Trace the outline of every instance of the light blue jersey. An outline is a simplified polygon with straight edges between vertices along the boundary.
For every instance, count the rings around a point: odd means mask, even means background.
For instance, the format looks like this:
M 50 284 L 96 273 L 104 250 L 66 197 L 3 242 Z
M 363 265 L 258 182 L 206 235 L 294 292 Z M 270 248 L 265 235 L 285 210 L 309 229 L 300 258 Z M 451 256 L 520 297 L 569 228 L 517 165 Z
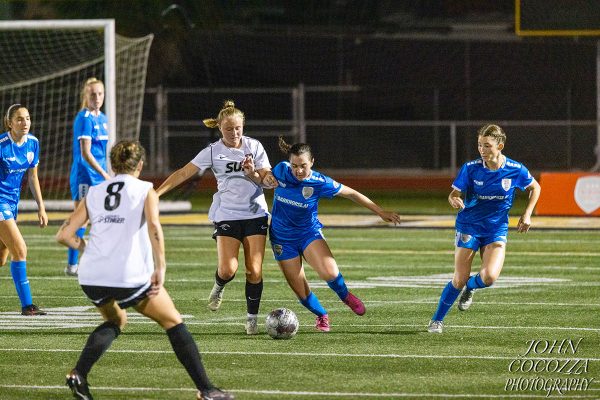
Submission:
M 109 137 L 108 134 L 108 121 L 106 115 L 100 111 L 99 116 L 94 116 L 89 110 L 83 109 L 77 115 L 74 122 L 73 151 L 73 161 L 70 174 L 70 183 L 72 198 L 74 200 L 81 200 L 85 195 L 80 189 L 80 185 L 93 186 L 98 184 L 104 181 L 104 177 L 88 164 L 89 163 L 82 158 L 80 144 L 80 139 L 87 139 L 91 140 L 91 154 L 103 169 L 107 171 L 107 145 Z
M 28 169 L 36 167 L 39 162 L 39 142 L 37 138 L 30 134 L 26 135 L 23 143 L 19 145 L 14 142 L 8 132 L 5 132 L 0 135 L 0 203 L 6 204 L 16 208 L 19 201 L 23 176 Z
M 516 189 L 523 191 L 533 182 L 533 178 L 526 167 L 522 164 L 506 157 L 504 165 L 497 170 L 490 170 L 484 164 L 482 158 L 464 164 L 453 183 L 452 187 L 462 192 L 465 206 L 458 214 L 456 220 L 456 230 L 461 233 L 481 237 L 506 236 L 508 229 L 508 213 L 513 204 Z
M 332 198 L 341 190 L 342 185 L 329 177 L 313 170 L 311 176 L 301 181 L 294 176 L 289 161 L 279 162 L 272 172 L 280 185 L 275 189 L 274 194 L 270 232 L 271 241 L 275 243 L 288 242 L 294 242 L 319 232 L 323 225 L 318 219 L 318 202 L 320 198 Z

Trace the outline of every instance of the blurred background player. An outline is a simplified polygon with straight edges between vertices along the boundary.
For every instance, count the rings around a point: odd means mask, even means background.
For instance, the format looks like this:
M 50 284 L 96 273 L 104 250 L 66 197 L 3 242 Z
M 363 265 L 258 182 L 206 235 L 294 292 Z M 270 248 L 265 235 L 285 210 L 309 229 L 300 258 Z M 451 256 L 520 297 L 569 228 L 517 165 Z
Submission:
M 540 186 L 524 165 L 507 157 L 502 154 L 507 136 L 499 125 L 487 124 L 478 130 L 478 148 L 481 158 L 466 163 L 462 167 L 452 185 L 453 189 L 448 198 L 450 205 L 459 211 L 456 220 L 455 249 L 455 269 L 453 278 L 446 286 L 442 292 L 437 309 L 428 325 L 428 331 L 432 333 L 442 333 L 444 318 L 464 287 L 457 307 L 462 311 L 466 310 L 471 306 L 474 290 L 491 286 L 497 279 L 503 267 L 508 231 L 508 213 L 512 206 L 517 189 L 528 192 L 528 202 L 525 210 L 518 222 L 517 232 L 527 233 L 531 224 L 531 216 L 541 192 Z M 482 263 L 480 272 L 470 277 L 472 262 L 478 249 Z
M 336 196 L 347 198 L 370 210 L 387 222 L 400 223 L 400 217 L 396 213 L 384 210 L 363 194 L 347 186 L 342 185 L 329 177 L 313 170 L 314 160 L 310 145 L 301 143 L 289 145 L 280 136 L 279 145 L 282 152 L 288 156 L 289 161 L 280 162 L 272 171 L 278 182 L 274 195 L 270 232 L 270 239 L 274 255 L 290 287 L 294 292 L 302 305 L 316 315 L 316 328 L 327 333 L 330 329 L 329 317 L 316 296 L 310 289 L 303 268 L 302 257 L 306 260 L 342 301 L 358 315 L 363 315 L 366 310 L 361 300 L 348 291 L 347 286 L 321 230 L 323 226 L 318 219 L 318 203 L 320 198 L 332 198 Z
M 40 228 L 46 227 L 48 222 L 39 182 L 38 175 L 39 152 L 40 146 L 37 138 L 30 134 L 31 118 L 27 108 L 20 104 L 13 104 L 8 109 L 4 118 L 4 127 L 6 131 L 0 135 L 0 256 L 1 266 L 6 263 L 9 251 L 11 255 L 10 270 L 21 305 L 21 314 L 26 316 L 45 315 L 46 313 L 33 304 L 30 287 L 26 271 L 27 247 L 22 235 L 16 223 L 22 180 L 26 170 L 28 175 L 28 185 L 38 207 L 38 219 Z
M 84 84 L 81 94 L 81 109 L 76 116 L 74 121 L 73 158 L 70 175 L 70 187 L 75 209 L 85 196 L 90 186 L 96 185 L 109 178 L 106 161 L 108 134 L 108 121 L 106 115 L 101 111 L 104 101 L 105 94 L 103 82 L 95 78 L 89 78 Z M 78 264 L 78 250 L 69 247 L 67 265 L 64 271 L 67 275 L 77 276 Z M 77 231 L 78 237 L 83 237 L 86 229 L 86 222 Z
M 68 374 L 66 382 L 76 399 L 91 400 L 87 379 L 90 370 L 121 332 L 127 322 L 126 308 L 133 306 L 139 312 L 157 322 L 166 332 L 176 355 L 196 385 L 198 399 L 233 399 L 234 397 L 214 387 L 205 372 L 197 346 L 163 285 L 166 269 L 163 232 L 159 219 L 158 198 L 150 183 L 137 179 L 143 167 L 145 152 L 139 142 L 123 141 L 114 146 L 110 154 L 112 167 L 116 176 L 90 189 L 80 205 L 62 226 L 57 234 L 57 240 L 62 244 L 83 251 L 78 279 L 83 291 L 98 309 L 105 321 L 91 333 L 75 368 Z M 89 245 L 77 234 L 77 230 L 89 219 L 91 223 Z
M 218 128 L 222 135 L 221 139 L 207 146 L 190 162 L 169 176 L 157 190 L 159 197 L 197 174 L 210 168 L 217 179 L 217 191 L 214 195 L 208 216 L 215 226 L 213 237 L 217 242 L 218 265 L 215 275 L 215 282 L 208 298 L 208 308 L 213 311 L 218 310 L 221 304 L 225 285 L 233 280 L 238 268 L 239 245 L 243 245 L 246 274 L 245 292 L 247 307 L 246 332 L 250 335 L 258 334 L 257 316 L 263 289 L 262 270 L 268 226 L 268 210 L 262 187 L 272 187 L 277 184 L 270 171 L 271 166 L 261 143 L 257 140 L 243 135 L 245 119 L 244 113 L 236 108 L 233 101 L 227 100 L 217 117 L 204 120 L 204 124 L 210 128 Z

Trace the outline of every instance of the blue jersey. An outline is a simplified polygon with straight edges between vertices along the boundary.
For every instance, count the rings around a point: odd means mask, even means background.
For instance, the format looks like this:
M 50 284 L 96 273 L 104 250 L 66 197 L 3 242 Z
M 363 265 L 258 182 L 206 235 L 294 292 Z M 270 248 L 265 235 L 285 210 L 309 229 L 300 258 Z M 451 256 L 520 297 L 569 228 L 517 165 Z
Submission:
M 456 231 L 476 236 L 506 235 L 508 228 L 508 212 L 512 206 L 515 193 L 515 189 L 523 190 L 532 183 L 533 179 L 526 167 L 519 162 L 506 158 L 504 165 L 497 170 L 490 170 L 484 164 L 481 158 L 464 164 L 460 170 L 452 185 L 456 189 L 462 191 L 465 208 L 458 213 L 456 220 Z
M 313 170 L 311 176 L 301 181 L 294 176 L 289 162 L 285 161 L 276 165 L 272 172 L 274 176 L 278 181 L 279 185 L 274 192 L 270 233 L 272 240 L 281 241 L 295 241 L 305 236 L 320 230 L 323 226 L 318 219 L 318 202 L 320 198 L 332 198 L 341 190 L 342 185 L 329 177 Z
M 30 134 L 26 135 L 23 143 L 19 145 L 14 142 L 8 132 L 5 132 L 0 135 L 0 202 L 15 205 L 19 202 L 22 180 L 25 173 L 28 169 L 36 167 L 39 162 L 39 143 L 37 138 Z
M 107 159 L 106 153 L 108 140 L 108 121 L 104 113 L 100 112 L 98 116 L 94 116 L 89 110 L 83 109 L 77 115 L 74 122 L 73 153 L 73 161 L 71 169 L 70 178 L 71 188 L 80 184 L 85 184 L 93 186 L 104 181 L 104 177 L 88 164 L 89 163 L 82 158 L 80 144 L 80 139 L 89 139 L 91 142 L 91 154 L 102 168 L 106 171 L 107 167 L 106 163 Z

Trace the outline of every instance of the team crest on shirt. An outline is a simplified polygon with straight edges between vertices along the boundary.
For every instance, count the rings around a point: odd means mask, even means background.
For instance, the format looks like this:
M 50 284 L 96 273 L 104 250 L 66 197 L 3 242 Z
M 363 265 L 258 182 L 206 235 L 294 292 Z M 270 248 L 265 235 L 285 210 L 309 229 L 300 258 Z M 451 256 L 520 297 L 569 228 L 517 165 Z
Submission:
M 508 179 L 508 178 L 506 179 L 502 179 L 501 184 L 502 188 L 506 191 L 508 191 L 511 187 L 512 179 Z
M 27 158 L 28 163 L 32 163 L 32 162 L 34 158 L 34 153 L 32 152 L 27 152 L 26 156 Z
M 302 190 L 302 194 L 305 199 L 306 199 L 310 198 L 313 194 L 314 192 L 314 188 L 312 187 L 303 187 Z
M 276 256 L 281 256 L 283 249 L 282 245 L 276 244 L 274 244 L 273 247 L 273 252 L 274 252 Z

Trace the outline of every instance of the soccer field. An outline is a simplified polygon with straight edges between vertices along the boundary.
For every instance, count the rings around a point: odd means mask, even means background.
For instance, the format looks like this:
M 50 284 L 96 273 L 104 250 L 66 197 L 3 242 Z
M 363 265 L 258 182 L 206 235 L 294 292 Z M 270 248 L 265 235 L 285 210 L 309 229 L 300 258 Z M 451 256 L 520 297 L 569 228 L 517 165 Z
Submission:
M 276 341 L 267 336 L 263 325 L 259 336 L 247 336 L 244 329 L 245 311 L 243 266 L 227 288 L 220 311 L 210 312 L 205 301 L 212 286 L 217 254 L 210 227 L 165 227 L 168 272 L 166 286 L 198 344 L 211 380 L 240 399 L 363 399 L 524 398 L 600 398 L 600 231 L 534 230 L 522 236 L 511 230 L 504 270 L 494 287 L 476 292 L 472 308 L 462 313 L 454 307 L 446 318 L 446 331 L 440 336 L 425 331 L 444 284 L 451 278 L 453 266 L 453 231 L 449 229 L 363 228 L 329 228 L 324 232 L 351 290 L 364 300 L 368 312 L 362 317 L 355 316 L 308 267 L 307 276 L 330 316 L 333 328 L 328 334 L 314 330 L 314 317 L 297 302 L 267 249 L 264 270 L 264 289 L 260 320 L 273 308 L 288 307 L 298 315 L 301 329 L 292 340 Z M 63 377 L 73 366 L 89 334 L 101 320 L 81 291 L 75 278 L 64 276 L 65 250 L 54 242 L 55 225 L 43 230 L 32 226 L 21 226 L 28 246 L 28 269 L 34 302 L 49 311 L 47 317 L 22 317 L 17 313 L 18 301 L 8 267 L 0 268 L 0 399 L 70 399 Z M 158 325 L 130 310 L 128 326 L 88 376 L 94 399 L 194 399 L 195 393 L 192 382 L 173 353 L 166 335 Z

